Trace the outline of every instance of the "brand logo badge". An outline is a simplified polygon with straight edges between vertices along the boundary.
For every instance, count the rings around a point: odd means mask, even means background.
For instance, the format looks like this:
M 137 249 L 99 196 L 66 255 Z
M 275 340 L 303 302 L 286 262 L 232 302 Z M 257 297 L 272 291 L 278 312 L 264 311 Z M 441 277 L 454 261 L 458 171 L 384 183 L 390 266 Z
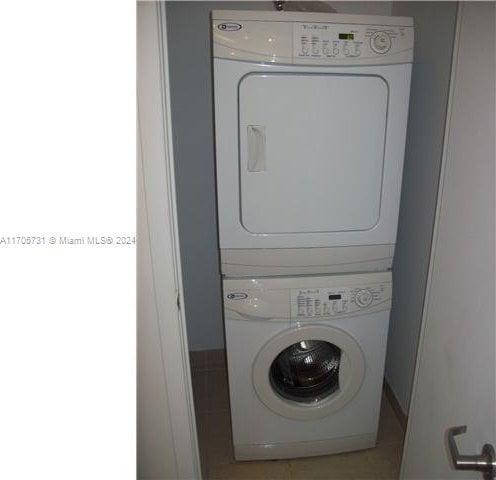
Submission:
M 220 23 L 217 27 L 219 30 L 224 31 L 236 31 L 241 29 L 242 27 L 242 25 L 237 23 L 231 22 L 223 22 L 225 23 Z
M 248 298 L 248 294 L 244 293 L 240 293 L 236 292 L 238 293 L 229 293 L 226 297 L 230 300 L 242 300 Z

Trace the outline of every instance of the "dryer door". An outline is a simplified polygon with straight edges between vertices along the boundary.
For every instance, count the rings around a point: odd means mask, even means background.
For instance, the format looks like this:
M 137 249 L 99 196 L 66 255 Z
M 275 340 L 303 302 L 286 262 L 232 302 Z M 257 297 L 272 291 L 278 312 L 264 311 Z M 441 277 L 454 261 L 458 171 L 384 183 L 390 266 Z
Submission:
M 381 202 L 388 95 L 388 86 L 382 77 L 372 75 L 255 73 L 244 76 L 239 86 L 240 192 L 241 222 L 246 231 L 257 234 L 308 233 L 366 231 L 373 229 L 379 220 Z
M 347 333 L 334 327 L 319 325 L 308 325 L 299 328 L 288 330 L 272 338 L 259 352 L 253 366 L 253 383 L 258 396 L 265 405 L 277 414 L 293 419 L 314 419 L 326 416 L 346 405 L 360 389 L 365 375 L 365 362 L 363 353 L 357 342 Z
M 216 146 L 219 241 L 221 249 L 286 249 L 374 245 L 391 245 L 395 243 L 400 195 L 411 64 L 344 67 L 320 67 L 269 65 L 255 65 L 248 62 L 214 59 Z

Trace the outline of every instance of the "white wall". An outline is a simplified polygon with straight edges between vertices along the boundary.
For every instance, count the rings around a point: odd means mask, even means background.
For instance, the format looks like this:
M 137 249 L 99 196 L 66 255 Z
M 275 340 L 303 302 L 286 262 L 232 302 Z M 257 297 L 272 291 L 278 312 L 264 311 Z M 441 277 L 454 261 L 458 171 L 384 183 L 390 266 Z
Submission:
M 155 2 L 137 2 L 137 59 L 138 155 L 137 185 L 138 199 L 137 225 L 138 229 L 137 261 L 138 391 L 138 479 L 152 479 L 199 478 L 199 461 L 184 318 L 176 296 L 181 290 L 181 277 L 179 271 L 175 215 L 174 192 L 169 111 L 167 56 L 162 47 L 162 33 L 159 27 L 163 22 Z
M 172 116 L 178 211 L 183 279 L 190 351 L 222 348 L 224 344 L 221 289 L 217 235 L 212 99 L 210 33 L 209 13 L 213 9 L 256 9 L 273 10 L 272 2 L 186 2 L 174 1 L 167 4 L 167 24 L 169 44 Z M 346 13 L 390 15 L 392 2 L 328 2 L 339 13 Z
M 413 378 L 426 282 L 436 202 L 448 94 L 456 12 L 456 2 L 394 2 L 393 15 L 414 17 L 415 31 L 415 44 L 409 116 L 397 243 L 393 271 L 393 301 L 389 333 L 385 376 L 405 414 L 408 410 Z
M 150 244 L 145 206 L 145 201 L 141 155 L 138 159 L 137 182 L 138 197 L 137 228 L 138 239 L 137 252 L 137 345 L 138 358 L 137 367 L 138 386 L 137 397 L 138 413 L 137 464 L 140 479 L 149 479 L 172 478 L 177 474 L 172 439 L 172 427 L 170 421 L 169 408 L 165 382 L 165 373 L 163 369 L 158 321 L 154 291 Z

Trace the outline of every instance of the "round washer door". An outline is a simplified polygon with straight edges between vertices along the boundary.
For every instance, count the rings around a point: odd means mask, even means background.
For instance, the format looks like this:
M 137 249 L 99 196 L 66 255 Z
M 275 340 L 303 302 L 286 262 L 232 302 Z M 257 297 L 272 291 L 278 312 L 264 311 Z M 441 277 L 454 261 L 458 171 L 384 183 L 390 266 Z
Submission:
M 359 345 L 351 335 L 337 328 L 323 325 L 308 325 L 301 327 L 287 330 L 275 336 L 262 347 L 253 364 L 253 382 L 256 393 L 262 402 L 275 413 L 292 419 L 315 419 L 327 416 L 345 406 L 361 388 L 365 374 L 365 361 L 363 353 Z

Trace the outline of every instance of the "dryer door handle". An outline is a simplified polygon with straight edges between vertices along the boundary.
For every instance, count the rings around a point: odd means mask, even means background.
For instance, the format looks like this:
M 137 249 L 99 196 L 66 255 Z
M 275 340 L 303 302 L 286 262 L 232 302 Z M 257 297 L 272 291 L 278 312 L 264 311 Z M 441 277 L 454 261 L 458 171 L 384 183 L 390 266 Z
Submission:
M 265 126 L 257 125 L 247 125 L 247 170 L 250 172 L 261 172 L 266 170 L 266 137 Z

